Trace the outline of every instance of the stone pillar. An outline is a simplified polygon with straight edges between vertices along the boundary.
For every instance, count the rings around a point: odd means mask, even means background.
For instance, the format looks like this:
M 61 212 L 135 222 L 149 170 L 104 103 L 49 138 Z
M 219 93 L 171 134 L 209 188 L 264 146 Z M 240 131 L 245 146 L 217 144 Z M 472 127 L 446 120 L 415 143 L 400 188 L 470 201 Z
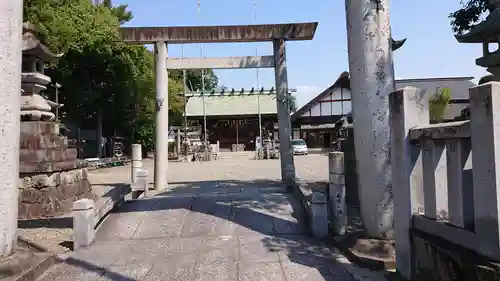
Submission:
M 347 223 L 346 190 L 344 170 L 344 152 L 329 152 L 329 194 L 331 221 L 333 222 L 334 232 L 338 235 L 343 235 L 346 233 Z
M 500 162 L 499 156 L 500 133 L 498 129 L 500 126 L 500 82 L 491 82 L 469 89 L 471 103 L 470 114 L 470 123 L 472 151 L 473 192 L 475 231 L 476 235 L 480 238 L 476 242 L 484 252 L 489 252 L 490 256 L 494 256 L 499 252 L 500 246 L 500 238 L 499 234 L 500 226 L 500 203 L 498 200 L 500 193 Z
M 292 174 L 295 175 L 295 170 L 292 147 L 291 144 L 291 128 L 290 113 L 288 103 L 288 86 L 286 60 L 285 40 L 281 39 L 275 39 L 273 43 L 275 66 L 275 73 L 276 95 L 278 122 L 279 130 L 280 152 L 280 157 L 282 176 L 282 180 L 286 182 L 287 172 L 285 170 L 287 166 L 293 170 L 287 174 Z
M 313 192 L 311 202 L 311 225 L 313 236 L 317 238 L 324 238 L 328 236 L 328 217 L 327 198 L 324 193 L 318 192 Z
M 132 151 L 131 170 L 131 182 L 134 183 L 136 182 L 136 170 L 141 168 L 142 166 L 142 148 L 140 144 L 132 144 Z
M 8 256 L 12 254 L 15 247 L 18 211 L 19 150 L 20 138 L 21 78 L 22 38 L 23 1 L 19 0 L 2 0 L 0 3 L 0 138 L 2 142 L 0 157 L 0 218 L 0 258 Z
M 154 186 L 155 190 L 164 190 L 167 186 L 168 152 L 168 140 L 169 132 L 168 111 L 169 107 L 168 102 L 168 77 L 166 61 L 167 61 L 167 46 L 166 42 L 160 41 L 155 43 L 156 71 L 156 134 L 155 149 Z
M 391 177 L 391 165 L 389 153 L 390 144 L 389 137 L 389 112 L 388 95 L 393 91 L 395 86 L 393 68 L 388 0 L 368 1 L 346 0 L 346 9 L 348 48 L 354 127 L 355 153 L 359 182 L 359 195 L 362 219 L 368 233 L 371 237 L 392 238 L 393 232 L 393 203 Z
M 74 202 L 73 205 L 73 230 L 74 240 L 73 246 L 75 251 L 90 246 L 93 242 L 95 238 L 95 231 L 94 229 L 96 221 L 95 220 L 96 216 L 95 211 L 95 204 L 93 200 L 85 198 Z
M 391 148 L 393 183 L 395 187 L 393 195 L 395 202 L 394 221 L 395 219 L 395 234 L 396 268 L 399 273 L 409 280 L 413 277 L 412 272 L 415 264 L 412 249 L 412 239 L 410 231 L 412 224 L 412 216 L 423 209 L 423 184 L 422 149 L 416 146 L 411 145 L 408 137 L 410 129 L 416 126 L 429 124 L 428 98 L 425 94 L 425 91 L 412 87 L 406 87 L 390 94 L 390 104 Z
M 136 176 L 137 180 L 134 184 L 134 189 L 139 191 L 138 193 L 143 190 L 143 197 L 147 197 L 149 194 L 149 174 L 148 170 L 142 169 L 138 169 L 134 172 L 136 172 Z

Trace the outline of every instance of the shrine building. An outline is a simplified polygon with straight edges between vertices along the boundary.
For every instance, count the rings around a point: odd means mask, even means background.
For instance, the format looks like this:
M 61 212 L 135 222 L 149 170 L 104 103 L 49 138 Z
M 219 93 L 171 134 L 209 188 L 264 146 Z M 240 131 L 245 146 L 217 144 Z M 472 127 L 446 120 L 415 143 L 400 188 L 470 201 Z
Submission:
M 277 107 L 275 90 L 272 88 L 268 90 L 261 89 L 257 90 L 250 89 L 230 90 L 207 93 L 204 94 L 200 93 L 188 94 L 187 99 L 186 112 L 189 125 L 200 126 L 202 131 L 201 135 L 203 136 L 203 124 L 204 116 L 206 116 L 206 125 L 208 137 L 211 144 L 219 141 L 221 149 L 227 150 L 231 148 L 233 144 L 245 144 L 245 150 L 255 150 L 255 143 L 256 139 L 259 135 L 259 110 L 261 117 L 262 137 L 273 137 L 277 138 Z

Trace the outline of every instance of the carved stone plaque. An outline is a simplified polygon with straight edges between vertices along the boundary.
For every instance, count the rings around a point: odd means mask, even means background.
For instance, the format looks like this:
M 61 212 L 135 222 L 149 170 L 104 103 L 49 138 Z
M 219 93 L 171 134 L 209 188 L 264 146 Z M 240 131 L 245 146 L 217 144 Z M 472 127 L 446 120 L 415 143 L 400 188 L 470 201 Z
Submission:
M 164 100 L 162 99 L 156 99 L 156 104 L 155 102 L 156 108 L 156 110 L 157 112 L 161 110 L 164 104 Z

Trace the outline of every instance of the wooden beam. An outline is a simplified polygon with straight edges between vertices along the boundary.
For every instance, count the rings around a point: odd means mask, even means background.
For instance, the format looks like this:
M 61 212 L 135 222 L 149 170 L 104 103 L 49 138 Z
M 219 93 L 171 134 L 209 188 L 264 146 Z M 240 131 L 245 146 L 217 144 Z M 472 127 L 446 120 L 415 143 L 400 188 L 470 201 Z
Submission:
M 196 43 L 214 43 L 247 42 L 266 42 L 274 39 L 295 40 L 309 40 L 313 39 L 318 23 L 316 22 L 309 22 L 305 23 L 269 24 L 265 25 L 247 25 L 225 26 L 196 26 L 164 27 L 124 27 L 119 29 L 124 42 L 139 44 L 152 44 L 158 41 L 163 41 L 169 44 Z
M 173 58 L 167 59 L 167 69 L 232 69 L 255 68 L 270 68 L 274 67 L 274 60 L 273 56 L 246 56 L 242 57 L 232 57 L 210 58 Z
M 334 99 L 330 100 L 325 100 L 319 101 L 320 103 L 335 102 L 344 102 L 351 101 L 351 99 Z

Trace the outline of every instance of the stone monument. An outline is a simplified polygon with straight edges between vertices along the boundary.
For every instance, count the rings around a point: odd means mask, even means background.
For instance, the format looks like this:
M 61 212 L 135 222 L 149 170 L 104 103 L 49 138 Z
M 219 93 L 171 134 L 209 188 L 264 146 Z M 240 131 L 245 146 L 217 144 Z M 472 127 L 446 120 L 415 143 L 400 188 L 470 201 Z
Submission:
M 53 53 L 37 39 L 37 27 L 28 23 L 23 23 L 22 65 L 22 86 L 20 138 L 19 171 L 20 175 L 19 194 L 19 219 L 28 219 L 57 216 L 71 211 L 73 202 L 82 198 L 94 198 L 87 177 L 87 169 L 81 167 L 80 162 L 77 158 L 77 149 L 69 148 L 67 138 L 59 134 L 59 124 L 51 110 L 53 108 L 62 106 L 43 97 L 41 93 L 52 80 L 44 74 L 44 63 L 59 59 L 62 55 Z
M 488 4 L 489 14 L 484 21 L 472 27 L 468 33 L 455 35 L 458 42 L 463 43 L 482 43 L 483 47 L 483 57 L 477 58 L 476 61 L 476 65 L 487 68 L 485 69 L 492 74 L 482 78 L 479 84 L 481 84 L 492 81 L 500 81 L 500 24 L 500 0 L 488 0 Z M 491 43 L 496 45 L 496 51 L 490 51 L 489 47 Z

